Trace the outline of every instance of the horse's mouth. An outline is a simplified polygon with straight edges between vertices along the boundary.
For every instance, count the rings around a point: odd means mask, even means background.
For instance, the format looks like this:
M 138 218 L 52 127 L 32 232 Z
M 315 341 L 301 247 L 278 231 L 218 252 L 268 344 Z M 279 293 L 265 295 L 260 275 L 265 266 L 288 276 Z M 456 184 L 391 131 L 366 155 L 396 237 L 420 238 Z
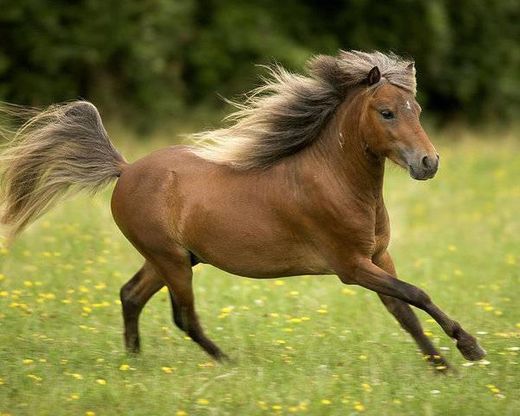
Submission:
M 415 169 L 412 165 L 408 165 L 408 170 L 410 175 L 413 179 L 418 180 L 424 181 L 430 179 L 431 179 L 436 176 L 437 169 L 422 169 L 424 168 Z

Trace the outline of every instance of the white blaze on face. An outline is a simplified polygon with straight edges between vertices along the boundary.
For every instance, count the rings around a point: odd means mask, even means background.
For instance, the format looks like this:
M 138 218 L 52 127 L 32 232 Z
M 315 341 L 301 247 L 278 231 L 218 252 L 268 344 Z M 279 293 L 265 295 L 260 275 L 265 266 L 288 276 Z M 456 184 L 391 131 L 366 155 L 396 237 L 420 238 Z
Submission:
M 407 100 L 406 103 L 406 108 L 409 110 L 413 109 L 411 107 L 411 106 L 410 102 Z

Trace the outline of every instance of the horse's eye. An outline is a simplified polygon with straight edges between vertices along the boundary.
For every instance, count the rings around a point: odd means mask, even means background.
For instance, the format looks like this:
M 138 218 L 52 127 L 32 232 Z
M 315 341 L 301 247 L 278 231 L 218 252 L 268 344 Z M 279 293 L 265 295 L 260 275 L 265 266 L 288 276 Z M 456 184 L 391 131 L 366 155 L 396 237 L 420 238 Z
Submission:
M 388 120 L 396 118 L 393 112 L 388 110 L 381 110 L 380 113 L 384 119 Z

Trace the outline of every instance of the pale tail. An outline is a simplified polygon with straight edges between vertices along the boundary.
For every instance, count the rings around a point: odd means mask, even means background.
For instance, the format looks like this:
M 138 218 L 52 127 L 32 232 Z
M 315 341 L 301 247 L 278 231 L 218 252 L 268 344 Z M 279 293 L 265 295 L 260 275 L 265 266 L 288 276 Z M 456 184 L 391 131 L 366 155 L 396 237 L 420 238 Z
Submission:
M 53 207 L 56 202 L 70 191 L 90 190 L 95 192 L 120 175 L 126 163 L 124 159 L 112 145 L 104 128 L 98 111 L 94 105 L 85 101 L 74 101 L 63 104 L 52 106 L 44 111 L 35 114 L 14 133 L 0 155 L 0 194 L 2 209 L 0 221 L 9 228 L 9 237 L 13 238 L 18 234 L 30 223 Z M 16 116 L 26 114 L 28 110 L 11 106 L 0 107 L 0 112 Z

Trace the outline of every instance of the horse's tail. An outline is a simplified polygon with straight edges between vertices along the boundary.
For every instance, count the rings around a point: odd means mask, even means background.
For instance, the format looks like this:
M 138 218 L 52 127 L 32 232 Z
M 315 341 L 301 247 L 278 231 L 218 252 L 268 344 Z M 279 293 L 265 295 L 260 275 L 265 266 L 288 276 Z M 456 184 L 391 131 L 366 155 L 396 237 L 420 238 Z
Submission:
M 10 116 L 23 117 L 29 113 L 30 117 L 17 131 L 12 133 L 12 137 L 0 155 L 0 200 L 2 207 L 0 222 L 9 227 L 9 234 L 12 239 L 30 223 L 53 207 L 59 199 L 72 191 L 88 189 L 95 192 L 120 175 L 127 163 L 111 143 L 96 107 L 87 101 L 75 101 L 52 106 L 40 112 L 9 105 L 0 108 L 0 112 Z

